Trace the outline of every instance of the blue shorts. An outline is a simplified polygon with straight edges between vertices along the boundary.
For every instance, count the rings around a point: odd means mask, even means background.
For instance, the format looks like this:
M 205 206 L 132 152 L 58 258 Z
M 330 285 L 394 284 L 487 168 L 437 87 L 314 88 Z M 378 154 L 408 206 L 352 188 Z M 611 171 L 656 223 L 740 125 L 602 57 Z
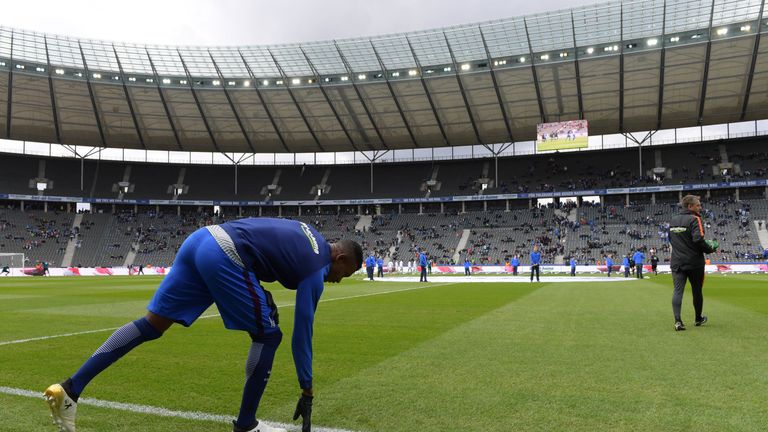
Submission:
M 247 271 L 231 260 L 224 252 L 209 231 L 203 227 L 190 235 L 183 243 L 176 256 L 171 272 L 164 278 L 147 307 L 150 312 L 189 327 L 206 309 L 215 303 L 223 320 L 225 327 L 234 330 L 241 330 L 257 334 L 271 333 L 279 330 L 277 323 L 277 309 L 272 300 L 271 294 L 262 288 L 253 272 Z

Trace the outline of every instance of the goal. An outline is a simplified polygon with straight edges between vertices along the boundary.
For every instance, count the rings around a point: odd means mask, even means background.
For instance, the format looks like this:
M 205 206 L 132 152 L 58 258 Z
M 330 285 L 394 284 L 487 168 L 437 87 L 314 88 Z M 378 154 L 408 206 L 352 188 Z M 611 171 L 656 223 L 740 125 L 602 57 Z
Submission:
M 25 256 L 23 253 L 0 253 L 0 268 L 4 267 L 19 268 L 24 268 Z

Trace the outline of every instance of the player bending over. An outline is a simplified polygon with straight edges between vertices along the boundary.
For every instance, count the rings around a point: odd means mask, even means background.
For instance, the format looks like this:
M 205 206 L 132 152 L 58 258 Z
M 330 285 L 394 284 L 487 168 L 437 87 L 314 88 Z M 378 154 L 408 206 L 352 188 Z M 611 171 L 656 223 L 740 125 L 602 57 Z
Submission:
M 164 278 L 149 304 L 146 316 L 128 323 L 113 333 L 73 375 L 62 383 L 49 386 L 44 393 L 55 423 L 62 432 L 75 432 L 75 419 L 78 399 L 89 382 L 113 363 L 142 343 L 159 338 L 175 322 L 189 327 L 210 305 L 216 304 L 226 328 L 248 332 L 252 341 L 246 363 L 246 378 L 238 417 L 233 422 L 233 432 L 285 432 L 256 421 L 256 411 L 270 375 L 275 353 L 282 339 L 277 308 L 270 293 L 260 283 L 277 281 L 287 288 L 296 291 L 295 319 L 292 348 L 299 384 L 302 392 L 294 414 L 294 420 L 302 417 L 304 432 L 310 432 L 313 394 L 312 375 L 312 340 L 314 316 L 325 282 L 338 282 L 354 273 L 362 265 L 362 249 L 355 241 L 347 240 L 329 244 L 313 227 L 299 221 L 261 218 L 247 218 L 198 229 L 186 239 L 179 250 L 172 271 Z

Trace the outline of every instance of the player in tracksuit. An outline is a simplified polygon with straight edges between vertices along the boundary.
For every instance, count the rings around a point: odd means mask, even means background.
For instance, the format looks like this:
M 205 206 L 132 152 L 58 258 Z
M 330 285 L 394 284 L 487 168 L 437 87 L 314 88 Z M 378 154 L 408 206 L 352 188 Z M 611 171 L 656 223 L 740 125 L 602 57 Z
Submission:
M 623 257 L 623 259 L 622 264 L 624 268 L 624 277 L 628 279 L 630 272 L 630 260 L 628 255 L 627 255 Z
M 471 276 L 471 264 L 469 260 L 470 259 L 465 259 L 464 266 L 465 276 Z
M 421 251 L 418 256 L 419 257 L 420 275 L 420 282 L 427 282 L 427 270 L 428 260 L 424 251 Z
M 645 257 L 644 252 L 637 250 L 633 255 L 633 261 L 635 265 L 636 273 L 636 277 L 639 279 L 643 279 L 643 265 Z
M 518 269 L 520 261 L 519 260 L 518 256 L 517 255 L 513 257 L 511 261 L 511 265 L 513 270 L 513 276 L 517 276 L 518 274 Z
M 44 393 L 55 421 L 62 432 L 75 432 L 75 418 L 78 398 L 90 381 L 116 361 L 142 343 L 159 338 L 175 322 L 189 327 L 205 310 L 215 303 L 226 328 L 248 332 L 252 342 L 246 363 L 246 377 L 239 414 L 233 422 L 233 432 L 286 432 L 256 421 L 256 411 L 270 375 L 275 353 L 282 339 L 277 308 L 270 292 L 262 287 L 261 282 L 277 282 L 296 292 L 292 349 L 301 395 L 294 414 L 294 420 L 302 416 L 303 430 L 311 429 L 311 412 L 313 396 L 312 363 L 312 336 L 315 311 L 326 282 L 337 282 L 353 274 L 362 265 L 362 248 L 350 239 L 330 244 L 312 227 L 300 221 L 263 218 L 247 218 L 197 229 L 183 243 L 177 254 L 172 271 L 164 278 L 149 304 L 146 316 L 125 325 L 113 333 L 81 367 L 78 371 L 63 383 L 51 385 Z
M 382 257 L 379 257 L 376 262 L 377 268 L 377 277 L 381 277 L 382 278 L 384 277 L 383 270 L 384 265 L 384 261 Z
M 375 268 L 376 260 L 373 254 L 371 254 L 365 261 L 366 265 L 366 269 L 367 275 L 369 280 L 373 281 L 374 279 L 374 272 Z
M 533 282 L 534 274 L 535 272 L 536 281 L 539 282 L 541 254 L 539 251 L 538 246 L 534 246 L 533 251 L 530 253 L 531 271 L 530 281 Z
M 572 276 L 576 276 L 576 268 L 577 262 L 575 258 L 573 257 L 571 258 L 570 259 L 570 275 Z
M 613 261 L 611 257 L 612 256 L 606 255 L 605 260 L 606 264 L 607 272 L 608 277 L 611 277 L 613 262 Z
M 707 316 L 702 315 L 703 303 L 703 285 L 705 273 L 705 253 L 714 253 L 719 246 L 716 240 L 705 240 L 703 226 L 700 214 L 702 208 L 699 197 L 694 195 L 686 195 L 681 202 L 682 209 L 678 215 L 673 216 L 670 222 L 670 242 L 672 249 L 670 268 L 672 272 L 674 288 L 672 300 L 672 305 L 676 331 L 686 330 L 681 317 L 682 300 L 686 282 L 690 282 L 695 313 L 695 325 L 700 326 L 708 321 Z

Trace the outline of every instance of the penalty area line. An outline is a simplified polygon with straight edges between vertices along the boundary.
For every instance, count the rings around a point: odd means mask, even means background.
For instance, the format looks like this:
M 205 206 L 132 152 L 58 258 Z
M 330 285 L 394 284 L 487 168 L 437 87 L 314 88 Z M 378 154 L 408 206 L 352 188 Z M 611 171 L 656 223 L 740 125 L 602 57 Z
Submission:
M 0 346 L 60 338 L 103 332 L 118 330 L 121 327 L 112 327 L 107 328 L 68 333 L 29 338 L 7 341 L 0 341 Z M 404 292 L 422 289 L 453 284 L 459 282 L 444 283 L 430 284 L 411 288 L 370 293 L 326 299 L 321 299 L 320 303 L 366 297 L 393 293 Z M 205 319 L 218 317 L 221 315 L 217 313 L 215 314 L 203 315 L 198 319 Z M 278 308 L 289 308 L 294 306 L 294 304 L 287 304 L 283 305 L 278 305 Z
M 185 411 L 173 410 L 161 407 L 111 401 L 88 398 L 80 398 L 78 404 L 148 415 L 176 418 L 189 420 L 214 422 L 221 423 L 230 423 L 234 416 L 207 413 L 196 411 Z M 0 386 L 0 393 L 8 395 L 44 399 L 42 392 L 38 392 L 10 387 Z M 288 424 L 264 420 L 264 423 L 276 427 L 284 428 L 290 431 L 298 431 L 302 428 L 298 425 Z M 318 426 L 313 425 L 312 429 L 318 432 L 356 432 L 351 430 L 342 429 Z

